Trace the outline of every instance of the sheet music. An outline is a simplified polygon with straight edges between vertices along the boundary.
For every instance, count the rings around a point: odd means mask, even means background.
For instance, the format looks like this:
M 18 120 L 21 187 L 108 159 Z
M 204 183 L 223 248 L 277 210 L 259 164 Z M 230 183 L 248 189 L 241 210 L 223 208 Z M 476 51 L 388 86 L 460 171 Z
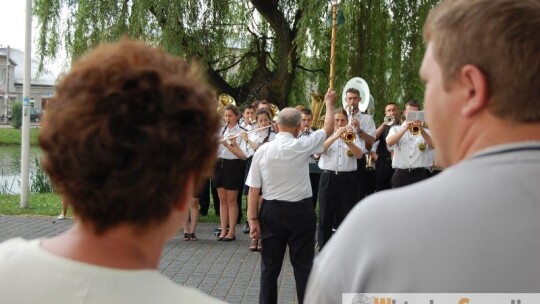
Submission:
M 423 122 L 425 121 L 424 112 L 425 111 L 408 111 L 407 114 L 406 121 L 418 121 Z

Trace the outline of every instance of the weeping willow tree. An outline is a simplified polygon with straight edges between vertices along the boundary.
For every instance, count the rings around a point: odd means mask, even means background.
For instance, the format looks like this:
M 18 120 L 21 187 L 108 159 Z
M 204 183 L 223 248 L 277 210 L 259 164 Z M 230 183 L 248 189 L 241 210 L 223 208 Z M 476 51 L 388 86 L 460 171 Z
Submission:
M 309 91 L 325 92 L 328 86 L 330 27 L 326 25 L 332 3 L 327 0 L 177 0 L 34 0 L 34 11 L 39 23 L 38 52 L 41 63 L 54 57 L 61 48 L 72 58 L 77 58 L 100 43 L 114 41 L 124 36 L 143 40 L 162 47 L 172 54 L 196 61 L 206 70 L 207 78 L 217 92 L 230 94 L 241 104 L 249 103 L 255 99 L 267 99 L 281 107 L 300 103 L 309 104 Z M 354 76 L 360 76 L 367 80 L 379 107 L 387 101 L 422 96 L 417 73 L 423 51 L 420 29 L 429 8 L 439 0 L 396 0 L 392 1 L 372 0 L 345 0 L 338 4 L 345 16 L 345 24 L 338 29 L 336 65 L 336 87 L 339 92 L 347 80 Z

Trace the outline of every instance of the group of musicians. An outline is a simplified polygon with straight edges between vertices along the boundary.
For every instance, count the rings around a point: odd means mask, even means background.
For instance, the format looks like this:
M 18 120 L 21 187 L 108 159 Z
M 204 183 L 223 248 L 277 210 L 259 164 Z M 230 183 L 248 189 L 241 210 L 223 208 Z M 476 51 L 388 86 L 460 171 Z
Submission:
M 319 200 L 318 244 L 321 249 L 330 238 L 335 230 L 358 201 L 373 192 L 407 185 L 429 177 L 433 164 L 434 152 L 429 130 L 420 122 L 407 120 L 407 111 L 420 111 L 418 103 L 413 100 L 406 103 L 403 114 L 400 115 L 397 103 L 388 103 L 385 107 L 385 121 L 376 127 L 373 116 L 360 111 L 361 94 L 356 88 L 348 88 L 345 93 L 344 108 L 337 109 L 334 114 L 334 134 L 326 139 L 322 150 L 312 156 L 310 166 L 310 178 L 314 208 Z M 243 113 L 234 105 L 230 104 L 224 107 L 223 114 L 224 124 L 220 132 L 220 142 L 214 179 L 214 185 L 218 191 L 221 227 L 229 227 L 220 231 L 218 241 L 235 241 L 235 228 L 242 210 L 237 198 L 247 194 L 248 189 L 244 184 L 255 151 L 262 145 L 274 139 L 277 131 L 273 121 L 276 117 L 275 108 L 271 110 L 271 104 L 264 100 L 245 107 Z M 302 128 L 297 137 L 309 136 L 313 131 L 313 114 L 310 109 L 302 109 Z M 256 252 L 262 248 L 259 240 L 253 240 L 249 249 Z
M 235 229 L 241 209 L 237 199 L 243 195 L 248 195 L 248 218 L 251 225 L 251 235 L 250 251 L 262 251 L 261 285 L 269 292 L 261 293 L 261 301 L 275 298 L 275 280 L 280 271 L 284 245 L 288 245 L 291 252 L 303 252 L 308 249 L 309 240 L 314 241 L 315 229 L 318 229 L 317 237 L 318 247 L 322 249 L 353 207 L 366 196 L 373 192 L 402 186 L 416 182 L 428 177 L 428 171 L 433 161 L 433 144 L 428 130 L 422 122 L 407 120 L 408 112 L 421 110 L 415 101 L 406 102 L 403 114 L 399 116 L 397 103 L 386 104 L 384 121 L 377 128 L 372 115 L 361 112 L 359 104 L 362 100 L 362 93 L 357 88 L 347 88 L 343 95 L 343 107 L 328 112 L 331 124 L 329 128 L 325 117 L 325 132 L 329 131 L 323 143 L 317 138 L 323 136 L 313 130 L 314 114 L 310 109 L 301 109 L 301 119 L 292 117 L 297 110 L 288 107 L 278 120 L 276 107 L 264 100 L 245 107 L 243 113 L 232 103 L 223 107 L 223 124 L 219 136 L 218 160 L 214 174 L 214 182 L 219 198 L 221 228 L 217 240 L 227 242 L 236 240 Z M 295 210 L 309 203 L 311 210 L 315 210 L 318 200 L 319 204 L 318 228 L 313 227 L 312 233 L 309 223 L 297 227 L 283 220 L 291 216 L 287 210 Z M 301 155 L 304 148 L 309 152 L 309 175 L 312 197 L 298 199 L 294 192 L 305 194 L 304 186 L 309 176 L 290 171 L 305 170 L 295 165 L 299 160 L 286 165 L 279 163 L 291 153 Z M 298 257 L 293 264 L 299 266 L 297 285 L 304 286 L 312 261 L 312 257 L 310 253 L 305 257 Z M 258 155 L 255 173 L 252 165 L 253 157 Z M 303 295 L 303 288 L 297 290 L 300 299 Z M 301 182 L 292 179 L 305 176 Z M 284 142 L 275 145 L 274 139 Z M 312 146 L 311 141 L 323 144 Z M 294 126 L 293 120 L 299 123 L 298 127 Z M 299 188 L 290 189 L 296 183 Z M 280 190 L 288 195 L 280 195 Z M 299 236 L 298 231 L 306 231 Z M 301 242 L 291 241 L 298 238 Z M 326 95 L 335 97 L 335 93 Z

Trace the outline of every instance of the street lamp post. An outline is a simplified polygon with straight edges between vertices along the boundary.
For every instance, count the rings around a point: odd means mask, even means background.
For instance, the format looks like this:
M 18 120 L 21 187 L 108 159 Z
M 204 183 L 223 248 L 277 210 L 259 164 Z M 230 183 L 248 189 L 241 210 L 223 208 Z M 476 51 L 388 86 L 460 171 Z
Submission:
M 26 0 L 25 31 L 25 46 L 24 67 L 23 90 L 23 100 L 22 123 L 21 154 L 21 185 L 20 208 L 27 208 L 28 204 L 29 184 L 29 149 L 30 135 L 29 137 L 30 130 L 29 126 L 30 120 L 30 96 L 31 74 L 31 37 L 32 15 L 32 0 Z

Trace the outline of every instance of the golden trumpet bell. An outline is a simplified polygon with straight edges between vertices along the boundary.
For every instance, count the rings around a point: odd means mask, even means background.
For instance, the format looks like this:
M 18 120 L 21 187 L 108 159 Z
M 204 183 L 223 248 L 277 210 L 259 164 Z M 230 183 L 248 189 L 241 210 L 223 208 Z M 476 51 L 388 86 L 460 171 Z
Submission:
M 340 139 L 346 143 L 351 143 L 355 141 L 356 137 L 356 135 L 351 131 L 347 131 L 340 134 Z
M 420 127 L 417 125 L 411 125 L 411 127 L 409 129 L 410 133 L 415 136 L 420 134 Z

